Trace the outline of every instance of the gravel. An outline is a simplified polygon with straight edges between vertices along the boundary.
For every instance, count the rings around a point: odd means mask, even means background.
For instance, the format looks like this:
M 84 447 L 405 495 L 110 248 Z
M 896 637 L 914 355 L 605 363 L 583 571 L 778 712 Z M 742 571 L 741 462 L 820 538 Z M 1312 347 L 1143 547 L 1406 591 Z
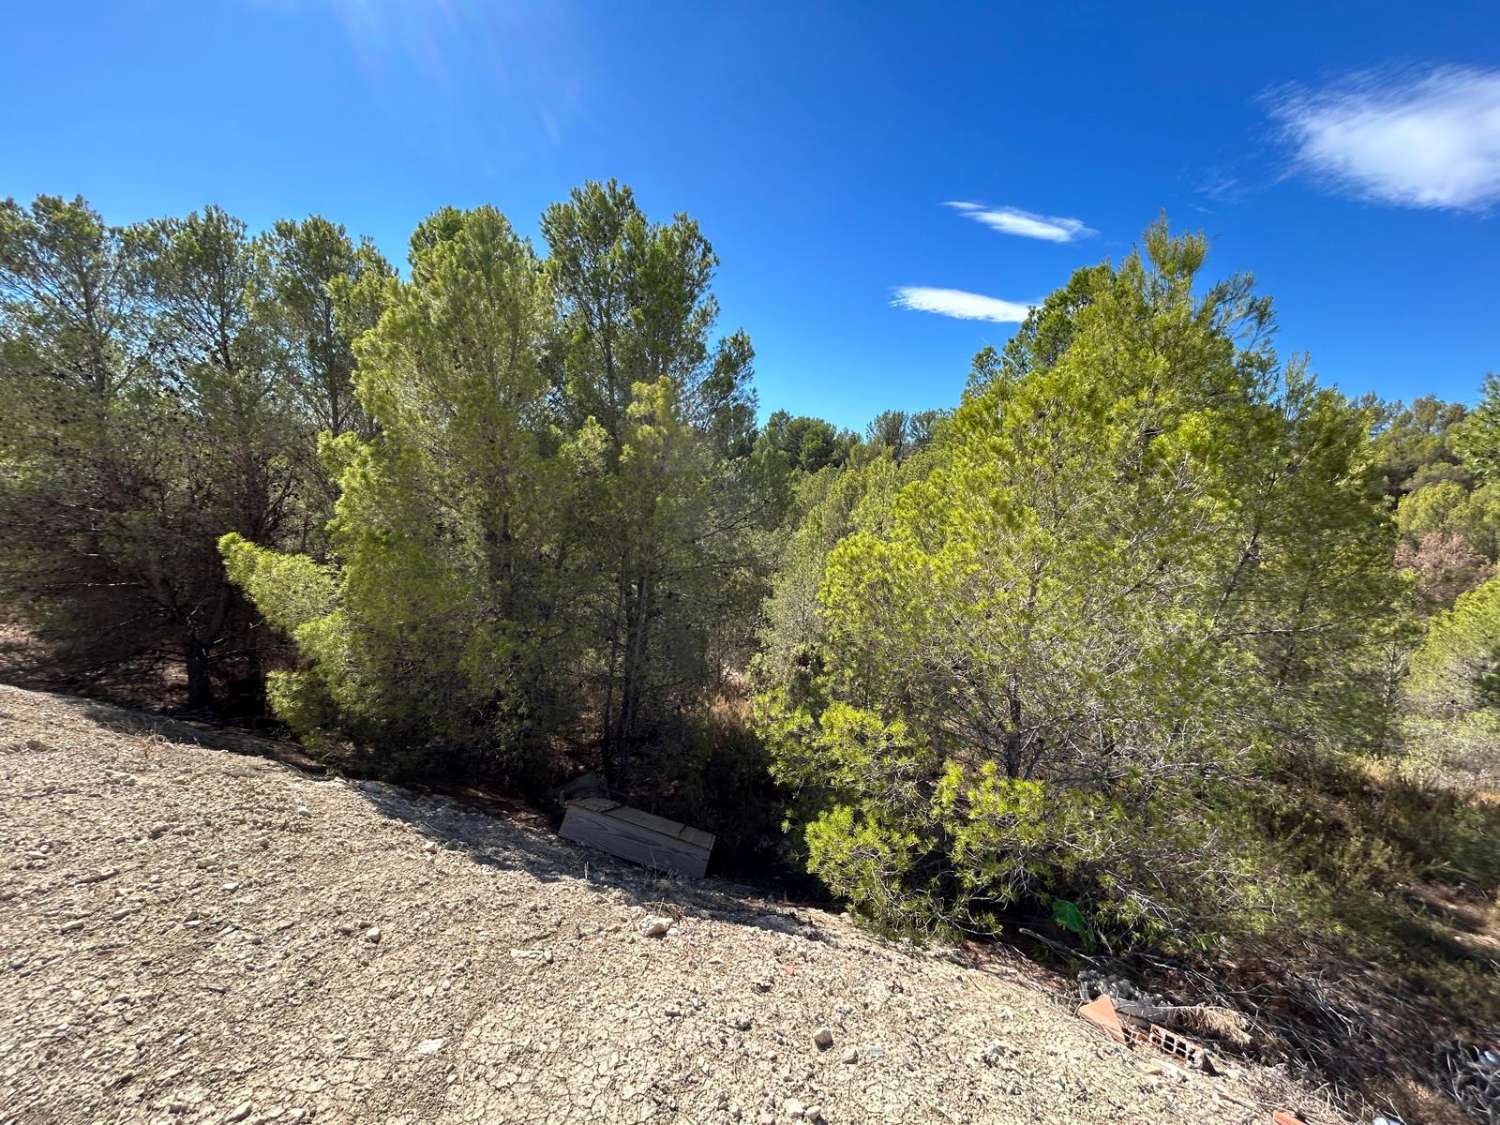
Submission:
M 1157 1059 L 1107 1043 L 1074 1017 L 1064 995 L 1032 984 L 1039 974 L 1001 960 L 971 969 L 952 954 L 878 941 L 838 915 L 771 902 L 731 883 L 665 881 L 537 829 L 389 785 L 314 776 L 266 759 L 199 746 L 199 729 L 67 698 L 0 688 L 0 1104 L 0 1124 L 93 1122 L 225 1125 L 229 1122 L 465 1122 L 780 1123 L 800 1121 L 942 1123 L 1215 1121 L 1263 1125 L 1275 1107 L 1299 1108 L 1313 1125 L 1341 1122 L 1281 1072 L 1231 1063 L 1227 1077 L 1150 1072 Z

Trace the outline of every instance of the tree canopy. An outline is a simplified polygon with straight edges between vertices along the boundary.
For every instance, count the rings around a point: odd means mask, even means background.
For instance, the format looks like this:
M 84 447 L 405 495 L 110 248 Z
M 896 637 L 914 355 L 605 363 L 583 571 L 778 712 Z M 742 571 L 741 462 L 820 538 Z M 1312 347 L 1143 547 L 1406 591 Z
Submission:
M 848 532 L 824 549 L 815 611 L 775 618 L 770 651 L 797 650 L 797 658 L 768 661 L 759 709 L 780 777 L 805 795 L 809 860 L 825 881 L 875 915 L 973 926 L 1021 894 L 1072 887 L 1096 909 L 1138 926 L 1177 920 L 1197 892 L 1234 893 L 1212 862 L 1233 784 L 1289 745 L 1379 738 L 1362 716 L 1380 713 L 1382 622 L 1390 618 L 1400 588 L 1391 571 L 1392 527 L 1366 459 L 1368 421 L 1363 412 L 1275 357 L 1266 339 L 1270 308 L 1239 278 L 1194 294 L 1205 243 L 1155 227 L 1119 268 L 1083 270 L 1065 294 L 1032 316 L 987 378 L 975 381 L 915 480 L 874 490 L 853 506 Z M 804 540 L 828 545 L 826 502 L 810 510 Z

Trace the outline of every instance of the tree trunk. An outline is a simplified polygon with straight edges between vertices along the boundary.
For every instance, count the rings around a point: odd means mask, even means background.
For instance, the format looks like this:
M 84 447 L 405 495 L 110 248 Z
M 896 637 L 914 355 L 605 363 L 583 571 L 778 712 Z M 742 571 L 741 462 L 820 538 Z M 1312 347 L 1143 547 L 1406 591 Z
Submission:
M 629 783 L 629 762 L 631 745 L 635 735 L 648 666 L 647 651 L 647 636 L 650 612 L 650 578 L 643 575 L 634 582 L 633 598 L 627 598 L 625 609 L 625 626 L 621 657 L 619 705 L 611 741 L 615 775 L 611 780 L 622 789 Z
M 184 655 L 187 681 L 187 708 L 193 711 L 212 711 L 215 704 L 208 647 L 195 637 L 189 637 L 185 643 Z

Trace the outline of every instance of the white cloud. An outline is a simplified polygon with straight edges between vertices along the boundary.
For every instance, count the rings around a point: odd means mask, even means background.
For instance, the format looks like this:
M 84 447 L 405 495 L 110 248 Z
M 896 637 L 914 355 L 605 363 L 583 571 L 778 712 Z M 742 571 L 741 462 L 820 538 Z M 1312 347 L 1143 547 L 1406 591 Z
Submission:
M 897 287 L 892 306 L 911 310 L 929 312 L 960 319 L 988 321 L 998 323 L 1021 323 L 1032 306 L 1026 303 L 1014 302 L 961 290 L 926 287 Z
M 1077 218 L 1040 215 L 1010 207 L 991 208 L 978 203 L 963 201 L 948 201 L 945 205 L 976 221 L 1002 233 L 1060 243 L 1067 243 L 1096 233 Z
M 1480 210 L 1500 200 L 1500 72 L 1446 66 L 1422 75 L 1364 75 L 1316 92 L 1297 87 L 1277 89 L 1269 97 L 1272 112 L 1297 150 L 1297 164 L 1348 192 L 1389 203 L 1415 207 Z

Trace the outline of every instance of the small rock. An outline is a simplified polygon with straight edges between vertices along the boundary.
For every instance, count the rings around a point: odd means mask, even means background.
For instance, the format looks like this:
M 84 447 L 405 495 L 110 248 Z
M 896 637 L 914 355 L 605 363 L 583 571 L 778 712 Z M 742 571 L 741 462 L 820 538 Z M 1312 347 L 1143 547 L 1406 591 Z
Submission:
M 78 931 L 84 927 L 85 923 L 83 919 L 78 919 L 69 922 L 60 927 L 59 932 L 65 934 Z
M 820 1050 L 829 1048 L 833 1045 L 834 1037 L 831 1028 L 823 1026 L 814 1033 L 813 1040 L 815 1044 Z
M 991 1041 L 982 1048 L 977 1054 L 978 1061 L 989 1067 L 994 1067 L 1008 1055 L 1013 1053 L 1009 1045 L 999 1041 Z
M 232 881 L 223 883 L 221 887 L 222 891 L 226 893 L 232 893 L 239 890 L 241 883 Z
M 784 1101 L 783 1108 L 786 1115 L 795 1120 L 799 1120 L 804 1118 L 806 1111 L 802 1102 L 795 1098 L 788 1098 Z
M 752 1019 L 747 1015 L 740 1015 L 735 1017 L 733 1022 L 736 1029 L 743 1032 L 750 1031 L 753 1025 Z
M 247 1101 L 241 1103 L 229 1112 L 224 1119 L 226 1122 L 231 1123 L 241 1121 L 250 1114 L 252 1107 L 251 1102 Z
M 858 1062 L 859 1057 L 859 1053 L 857 1049 L 852 1047 L 844 1051 L 842 1058 L 842 1062 L 846 1064 L 854 1064 Z
M 377 927 L 372 926 L 364 932 L 363 936 L 365 941 L 372 943 L 379 943 L 382 937 L 381 930 Z
M 805 1112 L 804 1119 L 810 1122 L 818 1123 L 823 1121 L 823 1112 L 821 1106 L 816 1104 L 808 1107 Z
M 647 915 L 640 924 L 640 931 L 644 937 L 659 938 L 666 936 L 670 929 L 672 924 L 671 920 L 665 917 Z
M 443 1038 L 435 1038 L 421 1041 L 415 1049 L 417 1054 L 422 1055 L 431 1055 L 437 1053 L 444 1045 L 447 1039 Z

